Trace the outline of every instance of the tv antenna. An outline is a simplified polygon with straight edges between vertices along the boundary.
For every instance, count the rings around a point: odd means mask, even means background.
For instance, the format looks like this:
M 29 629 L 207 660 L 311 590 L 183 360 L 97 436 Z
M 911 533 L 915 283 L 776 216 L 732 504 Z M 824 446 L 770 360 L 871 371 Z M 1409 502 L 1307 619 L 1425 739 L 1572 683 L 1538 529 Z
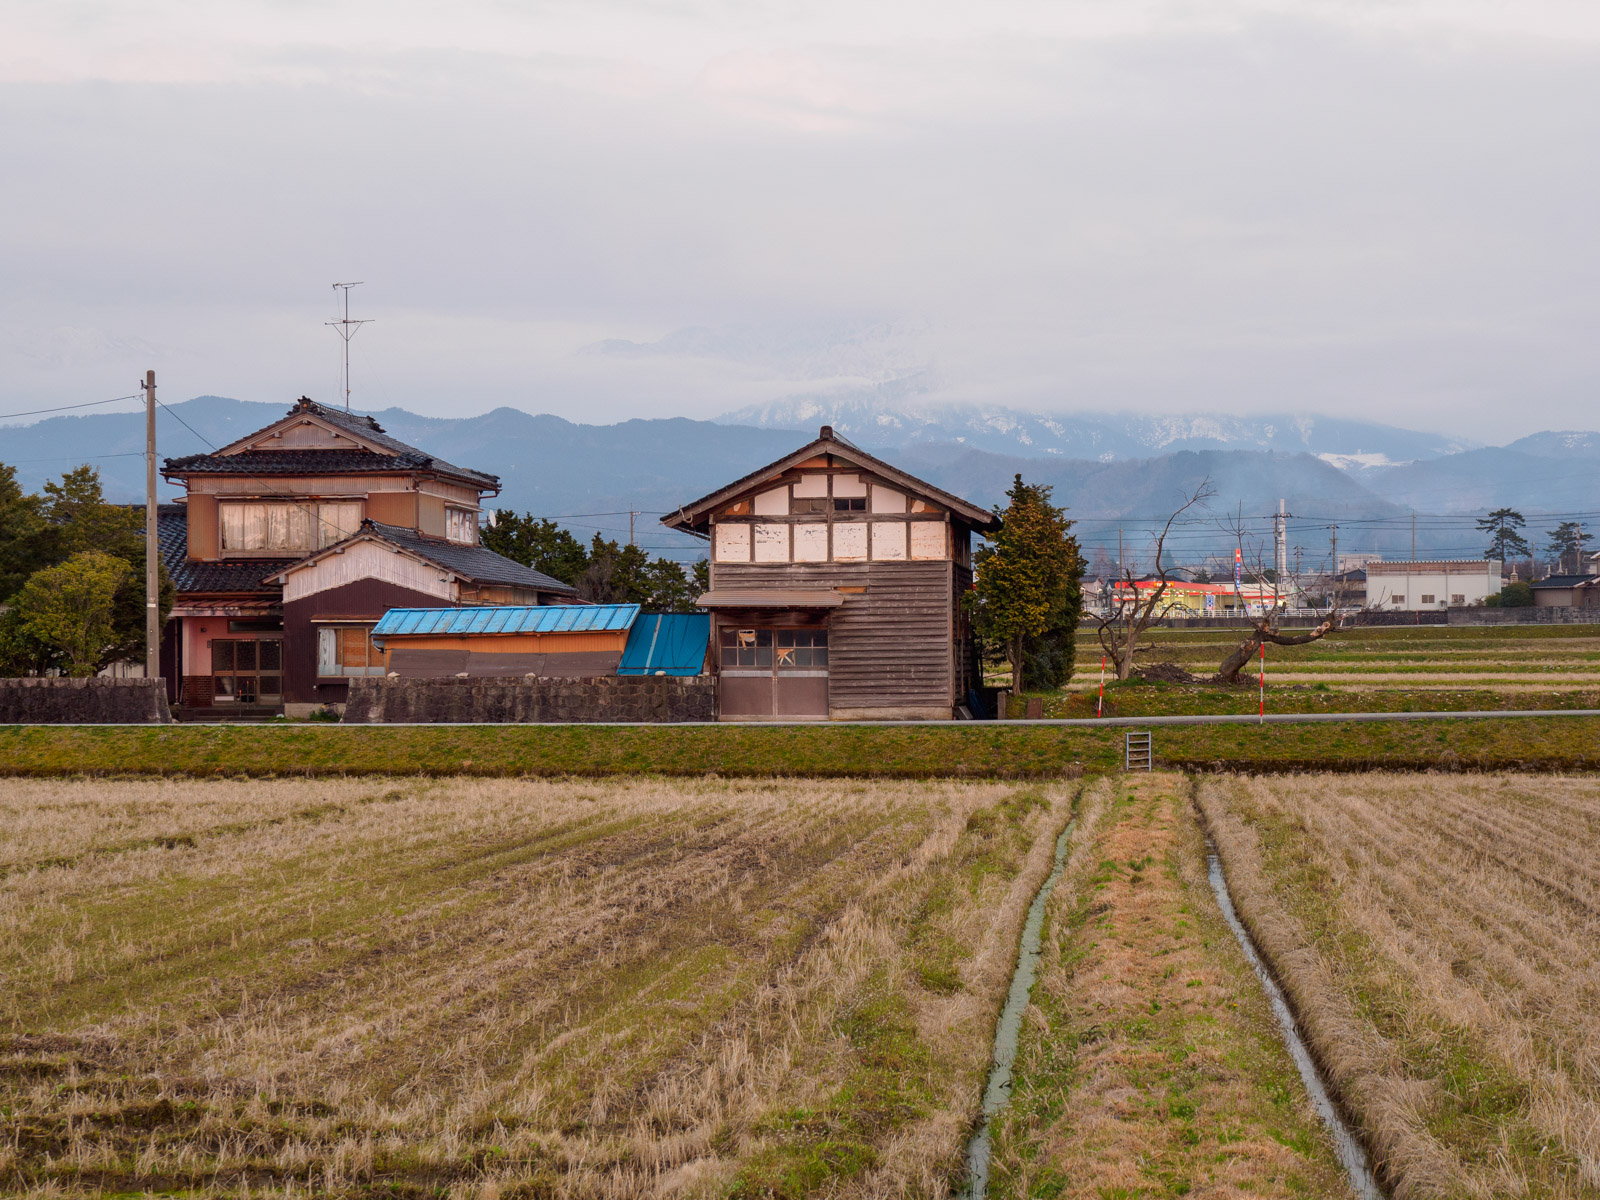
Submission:
M 335 328 L 344 342 L 343 373 L 343 386 L 346 412 L 350 412 L 350 360 L 349 349 L 350 341 L 361 326 L 374 319 L 360 319 L 352 320 L 349 315 L 349 289 L 360 285 L 362 281 L 333 283 L 333 289 L 343 289 L 343 319 L 324 323 Z

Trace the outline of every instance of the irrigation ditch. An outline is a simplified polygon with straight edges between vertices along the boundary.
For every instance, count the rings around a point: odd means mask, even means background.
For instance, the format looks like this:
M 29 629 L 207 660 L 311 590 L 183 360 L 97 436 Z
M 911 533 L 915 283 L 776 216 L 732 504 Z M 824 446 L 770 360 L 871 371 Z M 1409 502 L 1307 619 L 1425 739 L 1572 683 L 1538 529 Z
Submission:
M 1042 930 L 1046 905 L 1065 868 L 1070 840 L 1078 822 L 1070 819 L 1056 839 L 1052 869 L 1040 887 L 1027 912 L 1017 962 L 1005 1004 L 996 1028 L 991 1070 L 987 1081 L 980 1120 L 967 1148 L 968 1187 L 964 1194 L 968 1200 L 983 1200 L 986 1194 L 992 1143 L 992 1121 L 1011 1099 L 1012 1073 L 1019 1042 L 1023 1018 L 1029 1004 L 1041 954 Z

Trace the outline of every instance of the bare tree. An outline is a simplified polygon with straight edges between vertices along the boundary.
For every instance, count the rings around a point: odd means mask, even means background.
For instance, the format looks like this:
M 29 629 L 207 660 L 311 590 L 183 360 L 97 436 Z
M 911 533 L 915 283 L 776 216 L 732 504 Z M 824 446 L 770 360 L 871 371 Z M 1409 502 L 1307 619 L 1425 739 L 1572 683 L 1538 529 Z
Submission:
M 1185 512 L 1198 505 L 1202 507 L 1215 492 L 1208 478 L 1202 481 L 1184 503 L 1167 519 L 1164 527 L 1155 540 L 1153 553 L 1155 586 L 1141 590 L 1136 585 L 1132 566 L 1124 567 L 1120 580 L 1126 587 L 1113 590 L 1107 613 L 1099 618 L 1098 640 L 1114 666 L 1115 678 L 1126 681 L 1135 666 L 1135 654 L 1147 651 L 1150 647 L 1141 645 L 1145 632 L 1167 611 L 1162 602 L 1167 592 L 1174 568 L 1166 562 L 1164 554 L 1166 541 L 1174 525 Z
M 1261 543 L 1246 533 L 1241 515 L 1236 514 L 1224 527 L 1234 539 L 1237 547 L 1251 546 L 1252 558 L 1241 557 L 1259 592 L 1264 593 L 1269 582 L 1273 585 L 1274 599 L 1270 608 L 1253 621 L 1251 632 L 1222 661 L 1218 674 L 1219 682 L 1231 684 L 1237 682 L 1240 672 L 1248 665 L 1264 643 L 1286 646 L 1301 645 L 1319 640 L 1342 627 L 1342 583 L 1338 583 L 1335 563 L 1335 588 L 1328 617 L 1309 631 L 1291 634 L 1281 633 L 1280 624 L 1289 606 L 1288 600 L 1302 591 L 1299 578 L 1269 580 L 1262 560 Z

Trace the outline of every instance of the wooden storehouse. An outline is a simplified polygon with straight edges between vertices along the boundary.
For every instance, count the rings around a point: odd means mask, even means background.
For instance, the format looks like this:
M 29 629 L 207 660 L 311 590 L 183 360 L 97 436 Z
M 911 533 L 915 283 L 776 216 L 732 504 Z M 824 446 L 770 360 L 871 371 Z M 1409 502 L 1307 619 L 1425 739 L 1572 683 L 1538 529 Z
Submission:
M 924 482 L 857 448 L 824 426 L 816 440 L 663 518 L 664 525 L 704 536 L 710 544 L 710 589 L 698 601 L 711 615 L 711 648 L 719 680 L 719 708 L 722 719 L 949 719 L 979 681 L 971 633 L 960 599 L 971 588 L 971 535 L 998 528 L 995 514 Z

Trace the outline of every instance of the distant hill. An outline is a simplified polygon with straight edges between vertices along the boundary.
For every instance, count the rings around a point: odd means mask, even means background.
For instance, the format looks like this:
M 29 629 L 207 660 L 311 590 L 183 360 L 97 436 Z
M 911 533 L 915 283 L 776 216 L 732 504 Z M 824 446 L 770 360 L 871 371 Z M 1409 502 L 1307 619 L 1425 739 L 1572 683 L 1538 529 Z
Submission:
M 1341 524 L 1340 548 L 1402 555 L 1410 552 L 1410 512 L 1476 514 L 1501 505 L 1519 507 L 1541 531 L 1538 513 L 1600 510 L 1593 455 L 1600 434 L 1538 433 L 1507 447 L 1451 451 L 1448 439 L 1380 426 L 1311 418 L 1287 426 L 1272 418 L 1026 418 L 1031 423 L 1000 427 L 1020 414 L 973 409 L 963 421 L 996 421 L 981 438 L 911 412 L 875 409 L 828 412 L 840 433 L 936 484 L 985 506 L 1001 502 L 1014 474 L 1050 485 L 1075 518 L 1086 543 L 1115 546 L 1119 524 L 1128 543 L 1209 475 L 1217 491 L 1213 511 L 1185 529 L 1174 544 L 1196 559 L 1226 546 L 1219 515 L 1233 510 L 1262 524 L 1282 497 L 1293 515 L 1290 541 L 1321 557 L 1331 524 Z M 390 433 L 450 461 L 498 474 L 504 489 L 496 505 L 558 518 L 579 534 L 626 538 L 629 509 L 639 510 L 638 541 L 655 551 L 697 558 L 702 543 L 659 529 L 656 515 L 699 496 L 801 445 L 821 424 L 793 407 L 764 410 L 763 421 L 784 416 L 795 428 L 669 418 L 592 426 L 506 408 L 470 418 L 433 418 L 393 409 L 373 414 Z M 82 461 L 98 466 L 111 498 L 131 502 L 143 496 L 143 416 L 123 413 L 55 417 L 27 426 L 0 426 L 0 461 L 16 466 L 21 484 L 31 490 Z M 223 445 L 279 417 L 289 407 L 203 396 L 158 412 L 158 447 L 165 458 Z M 1418 553 L 1480 554 L 1470 517 L 1419 524 Z M 1020 441 L 1031 429 L 1056 438 L 1050 447 Z M 838 422 L 870 416 L 876 423 L 864 431 Z M 1064 453 L 1087 438 L 1092 452 Z M 1161 443 L 1161 451 L 1130 452 L 1148 442 Z M 1394 465 L 1393 455 L 1415 455 L 1414 461 Z

